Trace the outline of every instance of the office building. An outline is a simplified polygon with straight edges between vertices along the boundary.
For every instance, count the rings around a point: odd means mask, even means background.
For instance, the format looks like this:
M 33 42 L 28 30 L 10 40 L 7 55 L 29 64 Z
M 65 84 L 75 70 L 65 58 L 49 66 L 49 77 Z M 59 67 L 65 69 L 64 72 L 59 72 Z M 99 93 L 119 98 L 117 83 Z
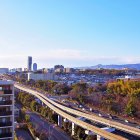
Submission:
M 37 63 L 34 63 L 33 66 L 33 71 L 37 71 Z
M 32 57 L 30 56 L 28 56 L 28 66 L 27 64 L 28 71 L 31 71 L 32 69 Z
M 0 140 L 14 140 L 14 85 L 13 81 L 0 80 Z

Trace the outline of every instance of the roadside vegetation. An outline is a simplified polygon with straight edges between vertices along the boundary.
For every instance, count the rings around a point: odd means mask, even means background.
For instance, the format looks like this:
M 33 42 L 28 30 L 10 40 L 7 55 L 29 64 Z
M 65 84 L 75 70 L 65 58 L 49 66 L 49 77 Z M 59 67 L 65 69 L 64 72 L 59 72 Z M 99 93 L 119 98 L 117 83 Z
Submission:
M 134 118 L 140 119 L 140 81 L 133 81 L 127 80 L 129 81 L 117 80 L 119 81 L 110 82 L 104 85 L 102 84 L 98 84 L 97 86 L 88 88 L 87 91 L 88 94 L 87 98 L 84 98 L 84 103 L 94 106 L 109 112 L 123 116 L 136 117 Z
M 47 140 L 47 138 L 49 134 L 45 132 L 46 133 L 42 132 L 38 131 L 38 130 L 33 124 L 30 119 L 30 115 L 26 114 L 26 111 L 24 110 L 28 109 L 34 112 L 38 113 L 44 118 L 51 123 L 56 124 L 58 124 L 58 118 L 57 114 L 50 109 L 46 106 L 44 106 L 40 104 L 35 100 L 34 96 L 26 93 L 21 92 L 17 94 L 16 95 L 16 101 L 24 106 L 24 109 L 22 109 L 21 114 L 20 120 L 17 121 L 21 122 L 22 121 L 27 123 L 28 124 L 24 127 L 25 129 L 29 128 L 29 129 L 34 136 L 39 138 L 41 140 Z M 75 128 L 75 135 L 73 137 L 74 140 L 90 140 L 91 136 L 87 136 L 85 133 L 85 130 L 77 126 Z M 70 135 L 71 135 L 72 131 L 72 123 L 70 122 L 64 122 L 63 120 L 62 128 L 64 131 Z M 95 140 L 94 139 L 93 135 L 91 140 Z
M 128 116 L 133 118 L 140 119 L 140 81 L 130 81 L 132 80 L 125 81 L 121 80 L 117 81 L 111 81 L 105 84 L 100 84 L 100 83 L 94 86 L 90 86 L 85 83 L 78 83 L 74 84 L 71 86 L 67 86 L 66 84 L 62 84 L 52 81 L 44 81 L 40 80 L 35 82 L 33 81 L 22 81 L 22 83 L 32 87 L 32 88 L 42 92 L 46 94 L 57 95 L 68 95 L 71 99 L 79 102 L 79 104 L 86 104 L 91 107 L 100 109 L 104 111 L 106 111 L 112 114 L 123 116 Z M 31 99 L 27 97 L 30 95 L 27 95 L 23 101 L 23 105 L 25 101 L 25 100 L 29 100 L 29 104 Z M 116 73 L 116 71 L 110 71 L 110 72 L 118 74 L 122 72 L 120 71 Z

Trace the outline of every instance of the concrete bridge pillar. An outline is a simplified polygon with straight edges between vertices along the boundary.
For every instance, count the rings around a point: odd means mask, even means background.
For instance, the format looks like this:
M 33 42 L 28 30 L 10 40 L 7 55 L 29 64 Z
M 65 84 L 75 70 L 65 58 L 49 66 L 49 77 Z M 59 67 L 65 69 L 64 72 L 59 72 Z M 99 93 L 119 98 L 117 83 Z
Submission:
M 62 116 L 58 115 L 58 126 L 61 127 L 62 127 Z
M 75 133 L 74 128 L 75 130 L 75 125 L 72 121 L 72 137 Z
M 41 103 L 43 107 L 44 105 L 43 101 L 42 103 Z
M 108 132 L 111 132 L 115 131 L 115 128 L 106 127 L 104 128 L 100 128 Z M 104 140 L 104 138 L 99 135 L 97 135 L 97 140 Z
M 74 129 L 75 125 L 72 121 L 72 137 L 75 133 Z M 87 120 L 83 117 L 78 117 L 77 119 L 84 121 Z

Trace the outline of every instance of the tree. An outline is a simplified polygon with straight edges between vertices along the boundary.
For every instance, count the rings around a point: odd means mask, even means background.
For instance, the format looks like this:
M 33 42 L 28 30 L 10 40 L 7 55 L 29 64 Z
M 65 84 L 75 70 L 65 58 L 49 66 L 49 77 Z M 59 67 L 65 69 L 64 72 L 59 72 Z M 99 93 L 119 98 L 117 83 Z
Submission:
M 49 140 L 48 137 L 49 137 L 48 133 L 42 132 L 41 133 L 39 137 L 40 140 Z
M 38 103 L 34 100 L 33 100 L 30 105 L 32 111 L 37 111 L 37 107 Z
M 45 107 L 41 107 L 40 111 L 41 109 L 41 115 L 45 117 L 47 116 L 47 108 Z
M 76 98 L 80 95 L 78 94 L 85 95 L 87 92 L 87 84 L 85 83 L 78 83 L 72 86 L 72 90 L 70 91 L 69 96 L 74 97 L 72 98 Z
M 134 116 L 136 112 L 136 108 L 132 100 L 130 101 L 129 101 L 127 105 L 125 110 L 126 114 L 130 116 Z
M 85 140 L 96 140 L 98 138 L 94 137 L 96 136 L 88 135 Z
M 78 96 L 78 100 L 82 103 L 84 102 L 84 95 L 79 94 Z
M 52 113 L 52 121 L 55 123 L 59 122 L 58 121 L 58 115 L 54 113 L 53 115 Z
M 25 118 L 26 122 L 29 122 L 30 120 L 30 115 L 27 115 L 26 113 Z
M 78 139 L 83 140 L 84 140 L 86 136 L 85 131 L 83 128 L 79 128 L 77 132 L 77 135 Z
M 24 99 L 23 97 L 23 102 L 22 103 L 28 107 L 30 107 L 30 104 L 33 99 L 34 99 L 32 95 L 28 94 L 25 94 Z
M 52 92 L 54 92 L 55 94 L 59 94 L 60 96 L 61 94 L 68 94 L 68 92 L 70 91 L 70 87 L 67 86 L 66 84 L 57 84 L 52 88 Z M 54 92 L 55 91 L 55 92 Z
M 92 94 L 93 92 L 93 87 L 90 87 L 86 90 L 88 90 L 88 94 Z

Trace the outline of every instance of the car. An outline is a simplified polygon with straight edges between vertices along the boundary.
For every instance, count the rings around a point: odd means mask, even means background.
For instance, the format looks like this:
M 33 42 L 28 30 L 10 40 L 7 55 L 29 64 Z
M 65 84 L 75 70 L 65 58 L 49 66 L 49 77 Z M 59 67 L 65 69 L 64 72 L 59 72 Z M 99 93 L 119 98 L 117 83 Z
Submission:
M 63 103 L 65 103 L 65 100 L 62 100 Z
M 113 119 L 113 116 L 110 114 L 108 114 L 109 118 L 112 119 Z
M 129 121 L 127 120 L 124 121 L 127 123 L 129 123 Z
M 113 116 L 110 115 L 109 118 L 112 119 L 113 119 Z
M 84 106 L 80 105 L 79 104 L 79 108 L 82 108 Z
M 99 113 L 98 116 L 102 117 L 102 114 Z
M 85 111 L 85 108 L 82 108 L 83 111 Z
M 92 112 L 92 108 L 90 108 L 91 113 Z

